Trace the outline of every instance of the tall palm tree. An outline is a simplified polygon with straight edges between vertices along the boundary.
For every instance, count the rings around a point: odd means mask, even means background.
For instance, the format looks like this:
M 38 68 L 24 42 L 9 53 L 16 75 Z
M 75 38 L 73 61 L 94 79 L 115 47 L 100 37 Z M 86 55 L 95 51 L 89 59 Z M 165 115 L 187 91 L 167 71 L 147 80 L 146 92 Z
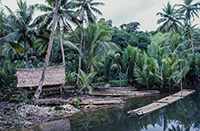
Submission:
M 175 6 L 172 6 L 169 1 L 166 6 L 165 5 L 163 9 L 162 7 L 163 12 L 158 12 L 157 15 L 159 15 L 161 17 L 157 22 L 158 24 L 162 24 L 161 23 L 163 24 L 159 27 L 159 30 L 163 32 L 167 32 L 172 31 L 174 33 L 175 30 L 177 32 L 179 30 L 179 26 L 181 25 L 180 19 L 181 19 L 179 15 L 178 14 L 177 9 L 176 11 Z
M 185 17 L 185 23 L 189 23 L 189 27 L 190 31 L 191 42 L 193 54 L 194 54 L 194 48 L 193 41 L 192 28 L 191 21 L 192 23 L 192 19 L 193 17 L 193 21 L 195 16 L 199 17 L 198 14 L 199 10 L 200 12 L 200 8 L 199 5 L 200 7 L 200 2 L 199 2 L 192 4 L 193 0 L 183 0 L 184 2 L 184 4 L 177 4 L 177 6 L 181 7 L 179 8 L 181 15 L 182 13 Z
M 23 47 L 25 51 L 26 64 L 26 68 L 28 68 L 28 56 L 27 54 L 28 50 L 28 46 L 31 48 L 33 48 L 33 29 L 32 20 L 34 11 L 34 7 L 32 6 L 27 6 L 26 2 L 24 2 L 21 0 L 19 0 L 17 3 L 19 9 L 18 9 L 16 14 L 7 6 L 5 6 L 9 13 L 9 18 L 1 18 L 3 21 L 3 26 L 8 30 L 6 35 L 5 36 L 0 38 L 0 42 L 1 44 L 6 42 L 10 43 L 14 43 L 19 46 L 22 46 L 19 44 L 23 43 Z
M 73 32 L 72 28 L 69 22 L 76 22 L 77 13 L 72 10 L 72 6 L 73 7 L 75 3 L 73 2 L 68 2 L 68 0 L 61 0 L 58 5 L 57 23 L 57 29 L 58 27 L 60 41 L 62 54 L 63 64 L 64 66 L 65 64 L 65 58 L 62 39 L 62 35 L 61 30 L 64 29 L 64 31 L 69 30 L 69 29 Z M 46 13 L 41 15 L 36 18 L 35 23 L 40 23 L 38 27 L 41 29 L 48 28 L 52 25 L 54 10 L 55 3 L 52 3 L 52 1 L 46 1 L 48 5 L 40 4 L 36 4 L 35 6 L 42 11 L 45 11 Z
M 102 12 L 94 6 L 98 6 L 103 5 L 105 4 L 101 2 L 93 2 L 93 0 L 76 0 L 77 2 L 76 7 L 78 7 L 77 11 L 79 15 L 79 18 L 81 22 L 81 24 L 85 22 L 86 23 L 92 22 L 93 23 L 96 21 L 96 17 L 94 13 L 99 14 L 97 15 L 102 15 Z
M 34 103 L 37 103 L 39 97 L 42 90 L 43 85 L 46 72 L 47 66 L 49 62 L 50 54 L 52 49 L 53 39 L 55 32 L 56 25 L 57 21 L 58 8 L 59 0 L 47 0 L 49 3 L 49 1 L 57 3 L 55 5 L 55 6 L 53 18 L 53 20 L 51 32 L 49 42 L 47 53 L 45 59 L 44 70 L 43 68 L 42 76 L 40 81 L 39 86 L 34 95 Z
M 100 2 L 93 2 L 93 0 L 76 0 L 77 2 L 76 7 L 78 7 L 77 11 L 79 15 L 80 23 L 83 29 L 84 25 L 84 21 L 86 23 L 92 22 L 93 24 L 96 20 L 96 17 L 93 12 L 94 12 L 99 15 L 103 15 L 101 14 L 103 13 L 94 6 L 104 5 L 104 3 Z M 83 39 L 84 35 L 83 31 L 81 35 L 80 46 L 80 52 L 82 52 L 83 44 Z M 79 57 L 79 69 L 81 69 L 81 54 Z M 77 86 L 79 82 L 79 77 L 77 80 Z

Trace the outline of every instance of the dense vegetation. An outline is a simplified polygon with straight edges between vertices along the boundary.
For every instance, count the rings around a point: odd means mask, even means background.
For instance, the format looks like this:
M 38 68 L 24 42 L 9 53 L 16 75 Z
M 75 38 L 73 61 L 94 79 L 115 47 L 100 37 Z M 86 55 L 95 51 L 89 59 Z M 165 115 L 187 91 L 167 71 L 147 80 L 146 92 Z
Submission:
M 138 31 L 140 23 L 136 22 L 131 22 L 126 24 L 122 24 L 119 28 L 112 26 L 112 20 L 101 19 L 97 22 L 96 14 L 102 14 L 97 7 L 105 4 L 91 0 L 72 0 L 74 1 L 61 0 L 58 4 L 57 18 L 51 54 L 48 66 L 65 65 L 66 69 L 66 76 L 67 84 L 75 85 L 80 84 L 85 88 L 91 90 L 91 82 L 100 84 L 111 83 L 120 85 L 121 81 L 116 83 L 112 80 L 122 80 L 123 84 L 129 84 L 136 85 L 137 88 L 157 88 L 162 90 L 166 89 L 170 91 L 180 87 L 180 83 L 184 83 L 185 86 L 199 82 L 200 68 L 200 29 L 193 25 L 194 17 L 198 15 L 200 3 L 195 3 L 191 0 L 183 0 L 184 4 L 171 5 L 170 3 L 163 7 L 163 11 L 156 14 L 160 16 L 158 22 L 159 26 L 157 30 L 149 32 Z M 51 30 L 50 30 L 54 23 L 53 19 L 53 15 L 55 11 L 55 1 L 51 0 L 46 0 L 46 5 L 39 4 L 28 6 L 25 1 L 20 0 L 17 2 L 18 8 L 16 12 L 12 11 L 9 7 L 2 8 L 0 14 L 0 88 L 1 92 L 7 91 L 11 89 L 15 89 L 17 81 L 15 74 L 17 68 L 38 68 L 44 66 L 45 58 L 47 51 Z M 36 9 L 43 11 L 44 13 L 34 19 L 33 14 Z M 7 10 L 10 14 L 5 14 L 3 10 Z M 60 43 L 64 46 L 64 50 L 61 49 Z M 62 53 L 66 55 L 63 60 Z M 78 78 L 80 78 L 80 83 Z

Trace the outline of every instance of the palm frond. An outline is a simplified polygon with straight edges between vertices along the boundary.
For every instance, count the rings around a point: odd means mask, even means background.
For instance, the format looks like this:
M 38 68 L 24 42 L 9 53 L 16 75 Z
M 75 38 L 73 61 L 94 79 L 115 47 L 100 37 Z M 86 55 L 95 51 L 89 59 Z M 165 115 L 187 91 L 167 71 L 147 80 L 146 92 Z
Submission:
M 14 32 L 13 32 L 5 36 L 0 38 L 0 44 L 2 44 L 6 42 L 11 42 L 16 40 L 19 39 L 20 34 L 19 33 L 18 31 Z

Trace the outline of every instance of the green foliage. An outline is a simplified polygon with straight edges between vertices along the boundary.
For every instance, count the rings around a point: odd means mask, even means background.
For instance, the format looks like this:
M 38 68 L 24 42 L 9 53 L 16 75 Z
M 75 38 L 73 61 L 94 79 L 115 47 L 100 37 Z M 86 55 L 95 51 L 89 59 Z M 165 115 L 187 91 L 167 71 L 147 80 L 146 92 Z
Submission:
M 148 45 L 151 43 L 150 39 L 149 39 L 147 34 L 143 32 L 130 32 L 130 33 L 123 29 L 121 30 L 117 29 L 119 28 L 114 27 L 114 33 L 112 33 L 112 42 L 117 43 L 121 48 L 123 50 L 129 45 L 137 47 L 141 49 L 146 50 Z
M 81 90 L 85 89 L 86 87 L 89 91 L 91 95 L 92 94 L 92 90 L 93 90 L 91 86 L 90 87 L 92 80 L 93 82 L 93 79 L 97 73 L 96 72 L 92 73 L 89 73 L 88 75 L 80 69 L 79 68 L 79 73 L 77 74 L 76 75 L 80 78 L 82 87 Z
M 15 64 L 14 64 L 8 60 L 7 60 L 5 61 L 4 61 L 0 67 L 0 88 L 1 86 L 0 90 L 2 91 L 6 91 L 4 90 L 7 89 L 14 88 L 17 82 L 17 80 L 15 74 L 16 70 L 15 69 Z
M 81 97 L 77 97 L 74 101 L 75 106 L 79 106 L 81 104 L 82 100 L 82 98 Z
M 114 57 L 115 53 L 114 51 L 109 51 L 106 56 L 105 59 L 103 69 L 104 77 L 106 82 L 109 82 L 110 78 L 110 74 L 112 62 L 113 59 L 112 58 Z
M 75 82 L 76 80 L 76 74 L 74 72 L 68 71 L 70 72 L 65 72 L 66 76 L 67 83 L 71 83 L 70 84 Z
M 187 59 L 181 60 L 178 56 L 174 57 L 169 54 L 170 53 L 169 51 L 171 50 L 164 51 L 166 50 L 166 46 L 161 47 L 160 45 L 157 45 L 153 43 L 152 44 L 148 46 L 147 53 L 145 52 L 142 53 L 137 55 L 137 67 L 135 68 L 134 69 L 136 80 L 138 83 L 144 86 L 151 87 L 154 85 L 158 85 L 162 88 L 166 87 L 167 86 L 171 89 L 171 84 L 175 83 L 179 83 L 181 78 L 185 77 L 190 69 Z M 184 63 L 181 68 L 182 68 L 180 72 L 180 62 L 183 62 Z
M 127 24 L 123 24 L 119 27 L 122 29 L 125 29 L 128 33 L 133 32 L 135 32 L 139 29 L 140 23 L 136 22 L 131 22 Z

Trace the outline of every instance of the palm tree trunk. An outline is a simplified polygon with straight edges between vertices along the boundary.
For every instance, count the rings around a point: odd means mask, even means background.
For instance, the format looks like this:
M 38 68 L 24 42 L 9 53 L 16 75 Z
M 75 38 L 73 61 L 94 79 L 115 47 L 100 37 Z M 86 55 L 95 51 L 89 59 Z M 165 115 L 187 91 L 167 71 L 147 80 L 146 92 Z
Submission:
M 0 57 L 2 53 L 1 54 L 2 50 L 2 43 L 0 46 Z
M 192 51 L 194 55 L 194 51 L 193 38 L 191 25 L 191 20 L 189 19 L 190 32 L 191 38 Z
M 92 63 L 91 58 L 92 57 L 88 56 L 89 57 L 88 61 L 87 74 L 91 73 L 91 69 Z M 89 55 L 90 55 L 90 54 L 89 53 Z
M 60 43 L 61 48 L 62 56 L 63 65 L 65 66 L 65 57 L 63 45 L 61 32 L 60 21 L 58 24 L 59 31 Z
M 40 81 L 39 86 L 34 95 L 34 103 L 36 104 L 40 95 L 40 94 L 42 90 L 43 85 L 46 72 L 47 66 L 49 62 L 50 54 L 52 49 L 53 39 L 55 31 L 55 27 L 56 27 L 57 20 L 58 6 L 59 0 L 56 0 L 56 3 L 54 12 L 53 21 L 52 28 L 50 36 L 48 48 L 47 53 L 45 59 L 44 70 L 43 68 L 42 76 Z
M 80 53 L 82 53 L 83 41 L 84 33 L 83 35 L 84 32 L 82 30 L 81 35 L 80 48 Z M 79 56 L 79 68 L 77 69 L 81 69 L 81 59 L 82 59 L 80 54 Z M 79 81 L 79 77 L 77 77 L 77 84 L 76 82 L 77 86 L 78 86 L 80 79 Z M 82 21 L 82 23 L 82 28 L 84 25 Z
M 28 68 L 28 60 L 27 49 L 27 45 L 25 41 L 24 44 L 25 52 L 26 64 L 26 68 Z

